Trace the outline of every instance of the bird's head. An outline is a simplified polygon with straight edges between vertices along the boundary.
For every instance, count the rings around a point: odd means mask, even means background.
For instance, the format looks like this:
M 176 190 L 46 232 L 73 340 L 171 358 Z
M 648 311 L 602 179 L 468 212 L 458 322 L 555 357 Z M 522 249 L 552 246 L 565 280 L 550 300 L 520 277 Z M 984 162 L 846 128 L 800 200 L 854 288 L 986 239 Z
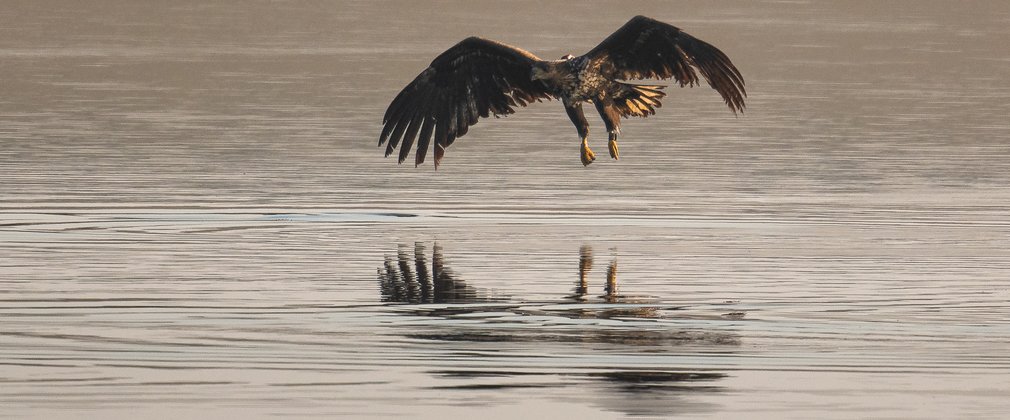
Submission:
M 548 61 L 539 61 L 534 63 L 530 73 L 530 79 L 534 81 L 542 80 L 543 81 L 548 81 L 557 80 L 563 77 L 565 72 L 562 69 L 562 65 L 566 62 L 575 58 L 575 57 L 569 54 L 564 56 L 560 60 Z

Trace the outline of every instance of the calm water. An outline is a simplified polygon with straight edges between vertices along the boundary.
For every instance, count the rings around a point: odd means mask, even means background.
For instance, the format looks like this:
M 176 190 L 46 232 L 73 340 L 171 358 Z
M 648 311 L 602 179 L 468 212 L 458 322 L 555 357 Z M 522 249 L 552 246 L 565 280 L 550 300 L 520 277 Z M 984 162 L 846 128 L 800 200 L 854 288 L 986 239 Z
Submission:
M 6 2 L 0 22 L 0 418 L 195 418 L 199 417 L 448 418 L 477 415 L 483 418 L 1000 418 L 1010 411 L 1010 39 L 1010 3 L 905 0 L 888 2 L 749 1 L 559 5 L 540 2 L 252 2 L 237 8 L 230 2 Z M 672 22 L 725 50 L 746 76 L 750 95 L 746 114 L 735 118 L 711 89 L 674 89 L 657 117 L 625 122 L 620 162 L 607 159 L 602 123 L 591 117 L 593 144 L 603 157 L 586 169 L 578 161 L 578 138 L 558 102 L 537 104 L 508 118 L 481 122 L 449 150 L 441 168 L 398 166 L 375 147 L 381 114 L 391 97 L 441 51 L 471 33 L 498 39 L 549 58 L 586 51 L 636 13 Z

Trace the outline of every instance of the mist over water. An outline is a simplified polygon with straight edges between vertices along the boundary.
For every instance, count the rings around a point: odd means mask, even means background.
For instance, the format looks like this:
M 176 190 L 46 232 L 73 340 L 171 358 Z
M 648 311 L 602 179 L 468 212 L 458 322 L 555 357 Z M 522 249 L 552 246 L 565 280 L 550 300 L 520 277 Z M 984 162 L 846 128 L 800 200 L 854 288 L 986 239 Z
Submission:
M 200 417 L 449 418 L 479 415 L 483 418 L 1002 418 L 1010 408 L 1010 77 L 1010 4 L 977 1 L 807 2 L 754 1 L 554 4 L 541 2 L 395 2 L 86 2 L 12 2 L 0 16 L 0 418 L 193 418 Z M 585 168 L 579 163 L 579 140 L 559 102 L 536 103 L 507 118 L 482 120 L 448 150 L 440 168 L 396 164 L 375 147 L 387 102 L 439 53 L 470 34 L 500 40 L 547 58 L 586 52 L 636 13 L 666 21 L 722 49 L 743 72 L 749 95 L 746 113 L 735 117 L 711 88 L 671 88 L 657 116 L 623 121 L 620 162 L 608 159 L 603 122 L 588 113 L 597 162 Z

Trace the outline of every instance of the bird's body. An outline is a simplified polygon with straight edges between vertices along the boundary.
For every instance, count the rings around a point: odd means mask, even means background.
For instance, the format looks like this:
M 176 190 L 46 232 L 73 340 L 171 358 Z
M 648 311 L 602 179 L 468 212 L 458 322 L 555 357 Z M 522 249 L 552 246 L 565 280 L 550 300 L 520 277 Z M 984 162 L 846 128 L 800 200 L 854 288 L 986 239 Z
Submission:
M 569 55 L 559 60 L 548 62 L 544 66 L 550 70 L 542 70 L 535 66 L 531 77 L 543 80 L 551 94 L 564 100 L 574 103 L 591 100 L 600 91 L 606 88 L 610 81 L 605 78 L 595 69 L 590 69 L 591 61 L 584 57 L 573 57 Z
M 606 125 L 611 157 L 618 159 L 617 137 L 620 132 L 620 117 L 652 115 L 661 104 L 664 86 L 632 84 L 621 80 L 674 78 L 682 86 L 692 86 L 699 83 L 698 72 L 719 92 L 733 112 L 743 111 L 745 94 L 743 78 L 727 57 L 716 48 L 685 33 L 673 26 L 638 15 L 588 53 L 577 57 L 568 55 L 559 60 L 547 61 L 519 48 L 476 37 L 467 38 L 440 55 L 395 97 L 385 113 L 379 146 L 387 142 L 387 157 L 402 142 L 398 162 L 405 160 L 416 138 L 418 144 L 415 165 L 424 162 L 429 143 L 434 139 L 436 169 L 447 148 L 481 118 L 512 114 L 516 107 L 544 99 L 560 99 L 582 140 L 581 159 L 585 166 L 596 158 L 588 146 L 588 123 L 582 110 L 582 103 L 592 102 Z

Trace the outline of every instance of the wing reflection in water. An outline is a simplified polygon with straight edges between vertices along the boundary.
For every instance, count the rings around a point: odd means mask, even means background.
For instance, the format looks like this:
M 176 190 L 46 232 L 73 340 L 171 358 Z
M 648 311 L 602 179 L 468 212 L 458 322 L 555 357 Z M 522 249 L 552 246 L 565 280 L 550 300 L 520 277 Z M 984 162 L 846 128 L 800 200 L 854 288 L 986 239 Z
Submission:
M 396 259 L 387 256 L 383 266 L 377 270 L 382 301 L 420 304 L 425 303 L 462 303 L 487 300 L 487 297 L 468 285 L 462 279 L 457 279 L 445 265 L 441 247 L 437 243 L 433 245 L 430 272 L 425 257 L 424 243 L 416 242 L 412 254 L 405 245 L 401 245 L 398 250 Z

